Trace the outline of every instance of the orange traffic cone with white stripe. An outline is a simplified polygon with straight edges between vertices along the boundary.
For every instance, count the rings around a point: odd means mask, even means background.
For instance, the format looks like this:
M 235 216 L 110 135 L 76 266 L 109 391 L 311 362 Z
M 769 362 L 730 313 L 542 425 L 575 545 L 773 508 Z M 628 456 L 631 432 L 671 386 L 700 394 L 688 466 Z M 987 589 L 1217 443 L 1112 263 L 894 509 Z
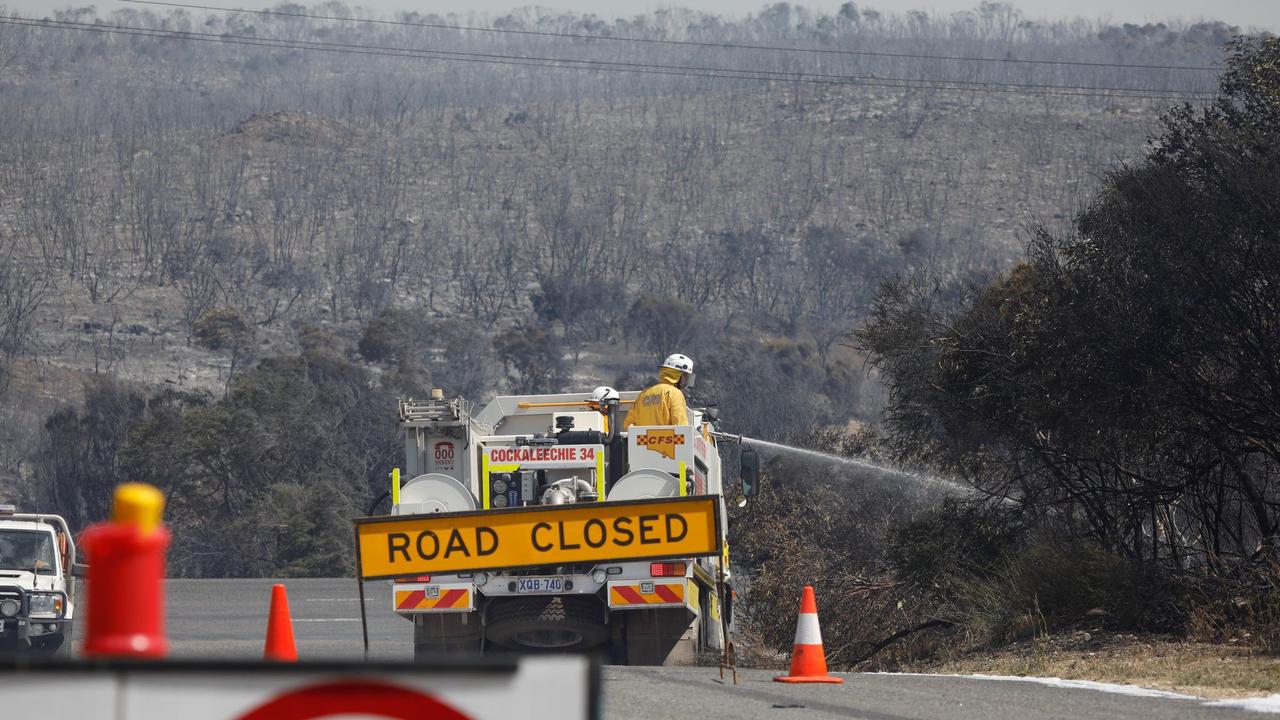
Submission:
M 285 584 L 275 584 L 272 588 L 271 603 L 269 613 L 266 640 L 264 650 L 264 659 L 269 661 L 296 662 L 298 657 L 289 609 Z
M 818 618 L 815 593 L 812 586 L 805 586 L 803 593 L 793 649 L 793 655 L 789 675 L 776 677 L 774 681 L 792 683 L 842 683 L 844 679 L 829 675 L 825 659 Z

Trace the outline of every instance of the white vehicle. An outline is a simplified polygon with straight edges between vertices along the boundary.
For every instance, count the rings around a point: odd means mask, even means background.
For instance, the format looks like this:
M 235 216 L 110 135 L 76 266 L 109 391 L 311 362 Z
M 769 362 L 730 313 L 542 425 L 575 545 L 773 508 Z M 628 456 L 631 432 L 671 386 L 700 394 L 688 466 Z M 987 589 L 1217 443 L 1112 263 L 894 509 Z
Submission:
M 65 520 L 58 515 L 17 513 L 14 505 L 0 505 L 0 653 L 25 652 L 29 651 L 69 658 L 72 648 L 74 614 L 74 576 L 80 575 L 83 566 L 77 564 L 74 540 Z
M 407 478 L 391 511 L 395 516 L 444 512 L 500 513 L 536 505 L 598 504 L 604 516 L 611 502 L 711 496 L 717 505 L 721 556 L 576 564 L 404 578 L 394 581 L 393 610 L 414 623 L 415 656 L 518 651 L 603 650 L 615 664 L 656 665 L 695 661 L 705 651 L 724 651 L 733 606 L 724 498 L 725 486 L 717 441 L 736 440 L 713 429 L 714 410 L 691 408 L 685 425 L 621 429 L 623 416 L 638 392 L 496 397 L 474 416 L 461 400 L 447 400 L 436 390 L 431 401 L 400 403 L 400 416 L 405 435 Z M 753 452 L 743 447 L 742 497 L 753 495 L 758 485 L 758 463 Z M 557 541 L 549 532 L 532 538 L 532 544 Z

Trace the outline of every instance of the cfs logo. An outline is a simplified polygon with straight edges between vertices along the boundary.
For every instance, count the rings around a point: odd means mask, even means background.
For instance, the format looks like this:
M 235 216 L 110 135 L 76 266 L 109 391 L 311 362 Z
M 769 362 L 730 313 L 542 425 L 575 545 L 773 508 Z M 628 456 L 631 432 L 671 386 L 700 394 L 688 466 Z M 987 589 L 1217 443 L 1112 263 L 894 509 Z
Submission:
M 669 459 L 674 459 L 676 447 L 686 444 L 684 434 L 677 434 L 673 429 L 652 429 L 637 437 L 637 445 L 656 452 Z

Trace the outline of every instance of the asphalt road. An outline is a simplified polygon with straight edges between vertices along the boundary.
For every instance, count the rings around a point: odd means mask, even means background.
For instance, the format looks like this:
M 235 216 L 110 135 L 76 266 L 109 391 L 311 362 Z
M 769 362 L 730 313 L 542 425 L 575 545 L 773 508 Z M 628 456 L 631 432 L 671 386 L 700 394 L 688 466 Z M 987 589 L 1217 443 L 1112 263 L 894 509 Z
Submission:
M 604 672 L 604 716 L 608 719 L 689 720 L 740 720 L 748 717 L 775 720 L 830 718 L 869 720 L 952 720 L 960 718 L 999 720 L 1039 720 L 1086 717 L 1090 720 L 1236 718 L 1261 716 L 1238 710 L 1206 707 L 1197 701 L 1126 696 L 1083 689 L 1052 687 L 1031 683 L 951 677 L 880 674 L 845 674 L 843 685 L 793 685 L 771 682 L 777 671 L 740 670 L 738 686 L 720 680 L 717 668 L 637 668 L 607 667 Z M 667 703 L 662 699 L 676 697 L 679 702 Z
M 362 658 L 363 648 L 358 594 L 355 579 L 306 579 L 278 581 L 249 579 L 221 580 L 170 580 L 167 587 L 168 629 L 173 657 L 260 659 L 263 649 L 272 585 L 277 582 L 285 583 L 300 657 L 309 659 Z M 412 624 L 391 612 L 390 584 L 379 581 L 365 583 L 371 660 L 412 660 Z
M 606 667 L 603 672 L 603 715 L 606 720 L 714 720 L 842 718 L 869 720 L 925 720 L 963 718 L 1015 719 L 1084 718 L 1091 720 L 1118 720 L 1124 718 L 1179 719 L 1261 717 L 1241 710 L 1207 707 L 1198 701 L 1121 695 L 1085 689 L 1046 686 L 1032 683 L 935 676 L 848 674 L 843 685 L 790 686 L 770 681 L 777 671 L 741 670 L 736 687 L 715 668 L 642 668 Z M 173 657 L 257 658 L 261 656 L 272 580 L 174 580 L 168 584 L 169 630 Z M 362 647 L 359 607 L 354 580 L 288 580 L 287 585 L 299 652 L 304 659 L 361 658 Z M 366 583 L 370 623 L 371 658 L 407 661 L 412 656 L 410 624 L 390 612 L 390 588 L 385 582 Z

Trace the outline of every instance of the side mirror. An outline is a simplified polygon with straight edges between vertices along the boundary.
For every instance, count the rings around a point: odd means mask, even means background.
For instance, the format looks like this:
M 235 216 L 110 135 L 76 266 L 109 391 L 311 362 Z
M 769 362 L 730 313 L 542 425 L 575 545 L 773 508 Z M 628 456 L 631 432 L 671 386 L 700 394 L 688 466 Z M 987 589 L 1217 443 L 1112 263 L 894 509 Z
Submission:
M 744 498 L 752 498 L 758 496 L 760 490 L 761 476 L 759 455 L 751 446 L 744 443 L 741 448 L 740 455 L 740 476 L 742 487 L 742 494 Z
M 713 405 L 710 405 L 704 409 L 704 417 L 711 422 L 717 422 L 720 418 L 720 413 L 719 408 Z
M 87 577 L 89 566 L 88 564 L 80 563 L 72 563 L 71 572 L 72 577 L 80 578 Z

